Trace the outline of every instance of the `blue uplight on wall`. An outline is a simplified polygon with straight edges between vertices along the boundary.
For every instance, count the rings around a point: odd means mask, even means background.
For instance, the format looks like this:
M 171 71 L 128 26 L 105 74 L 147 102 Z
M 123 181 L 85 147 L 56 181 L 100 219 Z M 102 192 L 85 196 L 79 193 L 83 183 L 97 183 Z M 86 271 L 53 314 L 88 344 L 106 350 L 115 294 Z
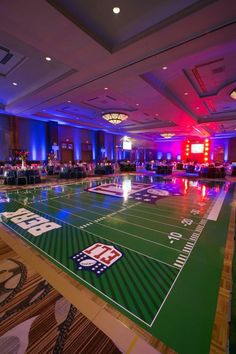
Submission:
M 35 144 L 32 144 L 31 150 L 32 160 L 36 160 L 36 148 Z
M 30 154 L 29 155 L 29 159 L 34 161 L 41 160 L 46 160 L 46 124 L 43 122 L 37 121 L 33 121 L 32 119 L 32 121 L 25 123 L 20 126 L 20 133 L 19 131 L 20 139 L 20 144 L 23 148 L 28 150 Z
M 161 152 L 157 152 L 157 159 L 160 160 L 162 159 L 163 153 Z
M 78 143 L 74 143 L 74 152 L 75 160 L 80 160 L 80 147 Z
M 224 157 L 224 162 L 227 162 L 228 160 L 228 140 L 225 141 Z
M 166 155 L 167 160 L 171 160 L 171 156 L 172 156 L 170 152 L 169 151 Z
M 92 158 L 94 162 L 96 159 L 96 133 L 94 130 L 92 133 Z
M 181 155 L 179 153 L 177 156 L 177 161 L 181 161 Z
M 144 150 L 144 161 L 146 161 L 147 157 L 147 152 L 145 148 Z

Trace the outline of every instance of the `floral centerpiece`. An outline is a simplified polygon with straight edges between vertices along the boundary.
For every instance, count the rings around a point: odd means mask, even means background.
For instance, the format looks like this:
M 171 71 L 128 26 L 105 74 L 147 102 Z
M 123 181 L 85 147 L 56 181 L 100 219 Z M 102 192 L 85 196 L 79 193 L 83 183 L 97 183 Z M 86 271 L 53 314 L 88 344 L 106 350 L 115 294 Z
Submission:
M 25 169 L 25 161 L 27 160 L 29 153 L 28 151 L 18 151 L 17 154 L 19 158 L 22 162 L 22 169 Z
M 48 162 L 49 166 L 52 166 L 55 159 L 55 156 L 53 152 L 51 151 L 48 155 Z

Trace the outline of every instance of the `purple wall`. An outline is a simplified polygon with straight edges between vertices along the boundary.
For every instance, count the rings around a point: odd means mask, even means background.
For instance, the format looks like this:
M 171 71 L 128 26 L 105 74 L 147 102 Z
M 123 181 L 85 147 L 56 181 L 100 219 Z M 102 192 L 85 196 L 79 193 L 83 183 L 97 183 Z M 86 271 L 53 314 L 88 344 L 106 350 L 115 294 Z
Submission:
M 63 125 L 59 125 L 59 144 L 67 139 L 69 139 L 69 141 L 74 143 L 74 156 L 75 160 L 80 160 L 82 155 L 81 150 L 81 144 L 83 143 L 87 143 L 92 144 L 93 154 L 93 160 L 97 159 L 96 158 L 95 154 L 96 140 L 96 131 L 95 131 L 84 129 L 68 126 Z M 113 160 L 114 158 L 114 136 L 115 135 L 104 132 L 104 137 L 105 151 L 106 149 L 105 155 L 109 160 Z
M 25 149 L 29 151 L 29 160 L 45 160 L 47 157 L 47 122 L 44 122 L 30 119 L 18 118 L 0 115 L 0 160 L 9 160 L 9 150 L 14 148 Z M 170 159 L 174 160 L 183 159 L 182 152 L 182 141 L 170 139 L 162 142 L 153 143 L 149 141 L 145 141 L 140 139 L 135 139 L 134 146 L 136 150 L 136 155 L 145 155 L 148 153 L 147 159 Z M 88 143 L 92 144 L 93 150 L 93 159 L 96 159 L 95 153 L 96 143 L 96 132 L 91 130 L 78 128 L 59 124 L 58 129 L 59 143 L 67 139 L 74 143 L 75 160 L 81 159 L 81 143 Z M 236 161 L 236 138 L 230 138 L 216 139 L 212 138 L 210 148 L 210 159 L 229 162 Z M 104 134 L 105 156 L 110 160 L 114 160 L 115 156 L 114 151 L 114 145 L 121 145 L 121 136 L 116 136 L 106 132 Z M 11 119 L 15 119 L 16 123 L 14 130 L 14 134 L 17 138 L 14 144 L 11 126 Z M 124 158 L 123 155 L 117 158 Z
M 229 139 L 228 152 L 228 158 L 229 162 L 236 162 L 236 138 L 231 138 Z
M 114 153 L 114 136 L 115 135 L 111 134 L 105 132 L 104 139 L 106 152 L 106 156 L 108 159 L 109 160 L 113 160 L 115 158 Z
M 46 160 L 47 156 L 46 146 L 47 142 L 46 137 L 47 139 L 47 123 L 41 121 L 29 119 L 18 118 L 17 122 L 18 132 L 18 140 L 19 148 L 29 151 L 29 160 Z
M 81 144 L 84 143 L 88 143 L 93 145 L 94 148 L 94 146 L 95 132 L 90 130 L 77 128 L 75 127 L 67 126 L 63 125 L 59 125 L 58 130 L 58 132 L 59 144 L 64 141 L 69 140 L 69 141 L 74 143 L 74 156 L 75 160 L 80 160 L 82 155 L 81 150 Z M 94 160 L 94 155 L 93 158 Z
M 184 158 L 181 156 L 182 150 L 182 141 L 173 141 L 169 139 L 165 140 L 167 141 L 162 142 L 158 142 L 157 145 L 156 149 L 157 153 L 156 159 L 161 160 L 159 159 L 172 160 L 176 160 L 180 158 L 180 159 Z
M 220 138 L 216 139 L 211 139 L 210 142 L 210 160 L 224 162 L 229 161 L 229 140 L 232 140 L 228 138 L 224 138 L 218 139 Z
M 0 116 L 0 161 L 8 160 L 9 158 L 9 153 L 11 138 L 10 128 L 9 121 L 8 117 L 2 116 Z

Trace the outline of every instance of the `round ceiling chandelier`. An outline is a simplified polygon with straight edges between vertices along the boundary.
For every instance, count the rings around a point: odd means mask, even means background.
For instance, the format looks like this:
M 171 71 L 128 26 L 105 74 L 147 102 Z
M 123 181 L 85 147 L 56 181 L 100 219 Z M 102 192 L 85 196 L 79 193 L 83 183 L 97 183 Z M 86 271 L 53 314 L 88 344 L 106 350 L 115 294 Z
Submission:
M 120 112 L 110 112 L 102 114 L 102 117 L 110 123 L 115 125 L 119 124 L 124 121 L 128 118 L 128 115 L 124 113 Z
M 159 135 L 163 136 L 161 137 L 168 139 L 173 137 L 174 136 L 176 135 L 173 133 L 163 133 Z
M 230 96 L 231 98 L 236 100 L 236 87 L 230 94 Z

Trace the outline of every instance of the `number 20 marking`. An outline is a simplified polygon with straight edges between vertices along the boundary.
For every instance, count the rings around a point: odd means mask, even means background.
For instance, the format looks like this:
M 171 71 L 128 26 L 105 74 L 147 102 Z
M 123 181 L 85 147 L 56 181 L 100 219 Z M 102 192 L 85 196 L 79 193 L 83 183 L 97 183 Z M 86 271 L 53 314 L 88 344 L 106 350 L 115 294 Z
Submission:
M 181 220 L 181 223 L 185 225 L 183 226 L 189 226 L 194 222 L 192 221 L 194 220 L 185 218 Z

